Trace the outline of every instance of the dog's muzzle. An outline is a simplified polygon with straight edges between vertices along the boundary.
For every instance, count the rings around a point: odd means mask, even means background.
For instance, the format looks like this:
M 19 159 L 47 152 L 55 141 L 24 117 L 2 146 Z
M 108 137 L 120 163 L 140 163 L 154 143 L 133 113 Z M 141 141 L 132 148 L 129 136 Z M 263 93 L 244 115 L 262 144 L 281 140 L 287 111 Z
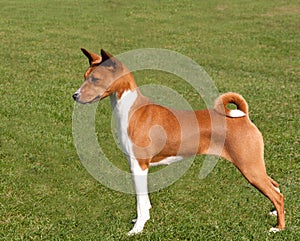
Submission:
M 80 95 L 80 93 L 79 92 L 75 92 L 72 97 L 74 97 L 72 98 L 76 101 L 78 101 L 78 99 Z
M 93 103 L 99 100 L 101 100 L 101 96 L 99 95 L 97 96 L 93 99 L 89 101 L 84 101 L 80 100 L 81 93 L 78 91 L 76 91 L 72 96 L 75 101 L 82 104 L 86 104 Z

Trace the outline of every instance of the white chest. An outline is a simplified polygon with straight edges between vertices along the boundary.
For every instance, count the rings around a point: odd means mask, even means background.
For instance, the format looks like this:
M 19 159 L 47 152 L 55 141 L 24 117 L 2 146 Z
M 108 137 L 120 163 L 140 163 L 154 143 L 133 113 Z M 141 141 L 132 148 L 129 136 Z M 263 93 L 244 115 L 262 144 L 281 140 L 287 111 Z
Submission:
M 119 142 L 122 149 L 125 155 L 129 156 L 133 155 L 132 144 L 128 135 L 129 117 L 129 113 L 132 106 L 136 100 L 138 95 L 137 91 L 133 91 L 127 90 L 129 91 L 125 91 L 120 99 L 118 99 L 116 95 L 111 95 L 111 104 L 113 109 L 114 115 L 117 125 L 117 129 Z

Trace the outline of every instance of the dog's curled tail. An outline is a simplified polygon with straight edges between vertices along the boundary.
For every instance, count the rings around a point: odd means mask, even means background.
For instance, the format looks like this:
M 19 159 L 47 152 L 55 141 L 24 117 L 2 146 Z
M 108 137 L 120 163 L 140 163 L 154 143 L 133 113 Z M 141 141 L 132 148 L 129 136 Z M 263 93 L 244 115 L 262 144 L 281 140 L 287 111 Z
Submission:
M 240 95 L 236 93 L 230 92 L 223 94 L 217 98 L 215 102 L 214 109 L 219 113 L 228 117 L 234 117 L 232 118 L 239 117 L 243 117 L 247 115 L 248 115 L 248 105 L 244 98 Z M 227 106 L 230 103 L 237 105 L 237 109 L 233 110 L 228 109 Z

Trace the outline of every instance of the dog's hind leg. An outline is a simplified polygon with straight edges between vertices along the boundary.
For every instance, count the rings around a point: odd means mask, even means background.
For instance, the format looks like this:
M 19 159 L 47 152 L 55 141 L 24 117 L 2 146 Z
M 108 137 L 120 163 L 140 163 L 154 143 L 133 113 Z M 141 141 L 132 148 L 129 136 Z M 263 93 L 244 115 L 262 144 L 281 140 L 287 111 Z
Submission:
M 278 190 L 278 192 L 280 192 L 279 185 L 277 182 L 270 177 L 268 175 L 269 179 L 274 187 L 274 188 Z
M 280 192 L 278 183 L 269 177 L 266 173 L 264 164 L 263 160 L 259 160 L 261 161 L 251 162 L 251 161 L 247 163 L 242 161 L 243 165 L 238 164 L 242 162 L 236 162 L 235 164 L 244 176 L 249 182 L 249 183 L 255 187 L 271 201 L 275 207 L 277 214 L 277 225 L 269 230 L 271 232 L 276 232 L 285 229 L 284 197 Z
M 269 178 L 275 189 L 279 192 L 280 192 L 279 184 L 274 180 L 270 177 Z M 276 209 L 272 209 L 269 213 L 269 215 L 273 216 L 277 216 L 277 212 Z

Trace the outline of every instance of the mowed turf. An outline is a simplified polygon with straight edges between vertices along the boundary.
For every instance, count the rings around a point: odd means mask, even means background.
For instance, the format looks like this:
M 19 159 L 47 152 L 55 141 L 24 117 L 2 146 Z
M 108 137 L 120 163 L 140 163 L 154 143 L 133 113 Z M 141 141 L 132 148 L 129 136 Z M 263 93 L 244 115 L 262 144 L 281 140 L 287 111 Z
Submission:
M 247 1 L 194 1 L 190 0 L 172 1 L 70 1 L 29 0 L 15 1 L 2 0 L 0 4 L 0 173 L 0 240 L 299 240 L 300 230 L 300 158 L 299 154 L 300 70 L 300 6 L 299 1 Z M 265 161 L 269 175 L 280 183 L 281 189 L 285 196 L 286 218 L 286 231 L 274 234 L 268 234 L 268 229 L 276 223 L 276 219 L 267 214 L 272 208 L 271 203 L 249 184 L 231 164 L 221 159 L 211 173 L 203 180 L 197 178 L 205 157 L 197 157 L 190 168 L 180 180 L 163 190 L 151 194 L 152 205 L 151 218 L 141 235 L 130 237 L 125 236 L 132 226 L 130 222 L 136 211 L 134 196 L 109 189 L 91 177 L 81 163 L 76 151 L 72 134 L 73 92 L 80 86 L 88 61 L 81 53 L 80 46 L 96 52 L 102 48 L 116 55 L 130 50 L 144 48 L 163 48 L 178 52 L 189 57 L 201 65 L 212 78 L 220 93 L 234 91 L 243 95 L 250 106 L 250 117 L 263 133 L 265 144 Z M 155 84 L 164 85 L 178 92 L 195 108 L 205 108 L 200 95 L 184 80 L 160 71 L 151 70 L 135 72 L 138 85 Z M 99 104 L 96 118 L 98 138 L 108 157 L 120 168 L 129 170 L 126 159 L 116 145 L 111 132 L 111 111 L 108 98 Z

